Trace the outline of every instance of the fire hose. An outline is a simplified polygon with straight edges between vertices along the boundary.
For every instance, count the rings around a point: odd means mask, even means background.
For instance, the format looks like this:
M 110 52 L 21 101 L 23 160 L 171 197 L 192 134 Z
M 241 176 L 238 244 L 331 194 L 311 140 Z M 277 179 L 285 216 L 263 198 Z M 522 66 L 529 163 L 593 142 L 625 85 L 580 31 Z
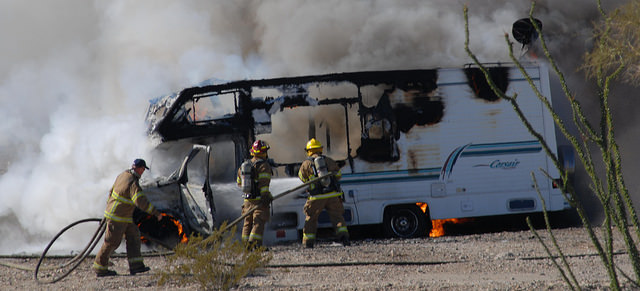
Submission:
M 34 270 L 34 279 L 40 283 L 54 283 L 66 277 L 67 276 L 80 265 L 96 246 L 106 229 L 106 222 L 104 218 L 88 218 L 79 220 L 70 224 L 57 233 L 45 248 L 39 259 L 35 269 L 27 268 L 22 266 L 12 265 L 11 267 L 27 270 Z M 41 267 L 46 255 L 57 239 L 64 233 L 75 226 L 86 222 L 99 222 L 99 226 L 86 246 L 81 252 L 74 256 L 70 260 L 56 266 L 46 267 Z M 57 277 L 53 277 L 47 280 L 44 280 L 38 277 L 39 271 L 42 270 L 61 270 L 67 268 L 68 269 L 58 272 Z M 141 232 L 149 239 L 166 248 L 172 250 L 170 247 L 160 241 L 153 238 Z
M 34 279 L 40 283 L 54 283 L 66 277 L 82 263 L 83 261 L 95 247 L 104 233 L 106 228 L 106 223 L 104 218 L 100 219 L 96 218 L 85 219 L 79 220 L 62 229 L 48 244 L 41 255 L 34 271 Z M 47 280 L 40 280 L 38 277 L 40 267 L 48 251 L 57 239 L 67 230 L 79 224 L 86 222 L 91 222 L 93 221 L 99 221 L 99 226 L 89 243 L 86 246 L 81 252 L 68 261 L 55 267 L 45 268 L 49 270 L 54 269 L 63 269 L 70 266 L 65 272 L 64 270 L 60 276 Z
M 57 233 L 45 248 L 39 259 L 34 271 L 34 279 L 40 283 L 54 283 L 59 281 L 66 277 L 80 265 L 96 246 L 106 229 L 106 220 L 103 218 L 89 218 L 76 221 L 65 227 Z M 87 222 L 99 222 L 99 226 L 83 250 L 69 260 L 56 266 L 46 267 L 41 267 L 44 260 L 49 250 L 60 236 L 68 230 L 75 226 Z M 292 193 L 324 178 L 334 175 L 336 173 L 330 173 L 324 176 L 315 178 L 293 188 L 273 196 L 273 200 L 278 199 L 288 194 Z M 227 225 L 221 232 L 225 232 L 259 208 L 259 206 L 255 206 Z M 60 272 L 55 276 L 47 280 L 38 277 L 40 270 L 49 270 L 66 269 Z M 25 269 L 24 267 L 11 265 L 13 267 L 21 269 Z M 164 244 L 159 244 L 169 249 L 171 248 Z
M 305 187 L 322 179 L 335 175 L 335 172 L 331 172 L 325 176 L 317 177 L 295 187 L 283 192 L 273 196 L 273 201 L 296 191 Z M 251 214 L 261 206 L 258 205 L 251 208 L 239 217 L 231 222 L 227 224 L 227 225 L 222 231 L 223 233 L 227 231 L 235 225 Z

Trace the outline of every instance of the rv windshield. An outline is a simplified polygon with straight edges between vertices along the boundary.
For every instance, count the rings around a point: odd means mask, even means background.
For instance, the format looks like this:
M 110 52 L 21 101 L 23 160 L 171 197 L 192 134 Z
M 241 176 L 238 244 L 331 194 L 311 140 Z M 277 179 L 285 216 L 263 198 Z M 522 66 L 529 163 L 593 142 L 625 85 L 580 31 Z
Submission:
M 235 98 L 235 92 L 230 92 L 232 93 L 211 94 L 200 96 L 194 96 L 194 98 L 184 103 L 183 108 L 187 113 L 187 120 L 193 124 L 204 123 L 214 121 L 220 119 L 232 117 L 235 113 L 235 108 L 234 104 Z

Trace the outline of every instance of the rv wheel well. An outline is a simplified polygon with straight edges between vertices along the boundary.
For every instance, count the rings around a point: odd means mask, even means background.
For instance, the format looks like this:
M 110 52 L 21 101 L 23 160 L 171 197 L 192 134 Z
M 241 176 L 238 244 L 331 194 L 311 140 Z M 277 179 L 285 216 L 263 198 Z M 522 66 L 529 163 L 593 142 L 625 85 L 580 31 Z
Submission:
M 387 215 L 389 212 L 404 208 L 414 208 L 414 207 L 421 212 L 424 213 L 426 219 L 430 221 L 430 213 L 428 205 L 425 203 L 421 202 L 419 203 L 397 204 L 393 205 L 389 205 L 385 206 L 384 211 L 384 215 Z M 424 204 L 424 208 L 420 205 Z
M 424 236 L 428 233 L 427 231 L 431 224 L 426 204 L 424 204 L 425 210 L 424 212 L 418 205 L 419 204 L 406 204 L 390 205 L 384 208 L 383 229 L 386 236 L 393 237 L 407 238 Z

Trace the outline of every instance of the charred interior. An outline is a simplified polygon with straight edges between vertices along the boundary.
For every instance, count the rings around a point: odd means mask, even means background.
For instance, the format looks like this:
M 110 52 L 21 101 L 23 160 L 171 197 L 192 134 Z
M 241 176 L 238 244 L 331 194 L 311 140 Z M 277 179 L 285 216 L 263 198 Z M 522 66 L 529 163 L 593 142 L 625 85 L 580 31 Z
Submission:
M 138 227 L 141 233 L 141 241 L 146 244 L 155 243 L 159 244 L 167 248 L 172 249 L 179 243 L 184 243 L 188 241 L 188 236 L 190 232 L 188 226 L 183 223 L 184 220 L 179 219 L 178 216 L 171 215 L 166 213 L 162 213 L 162 218 L 159 222 L 156 217 L 143 212 L 136 208 L 133 216 L 134 222 Z
M 415 126 L 428 126 L 439 123 L 445 112 L 444 104 L 437 94 L 438 70 L 400 70 L 396 71 L 376 71 L 256 80 L 245 80 L 216 85 L 188 88 L 175 95 L 166 97 L 165 101 L 152 105 L 149 111 L 150 131 L 160 136 L 165 141 L 208 137 L 217 140 L 233 140 L 238 151 L 245 155 L 237 157 L 237 162 L 246 157 L 248 145 L 260 134 L 272 133 L 272 115 L 289 110 L 310 107 L 337 106 L 344 109 L 336 109 L 317 120 L 308 113 L 309 124 L 305 138 L 323 134 L 329 151 L 337 149 L 333 144 L 340 144 L 344 152 L 338 160 L 346 163 L 357 157 L 370 162 L 385 162 L 396 161 L 400 158 L 396 142 L 402 132 L 407 133 Z M 380 90 L 377 96 L 363 96 L 363 87 L 374 87 Z M 360 129 L 349 125 L 350 115 L 358 115 Z M 290 172 L 296 161 L 285 161 L 273 165 L 284 166 Z M 342 124 L 333 124 L 326 119 L 328 114 L 342 120 Z M 375 100 L 373 105 L 365 105 L 364 98 Z M 335 89 L 349 87 L 348 91 Z

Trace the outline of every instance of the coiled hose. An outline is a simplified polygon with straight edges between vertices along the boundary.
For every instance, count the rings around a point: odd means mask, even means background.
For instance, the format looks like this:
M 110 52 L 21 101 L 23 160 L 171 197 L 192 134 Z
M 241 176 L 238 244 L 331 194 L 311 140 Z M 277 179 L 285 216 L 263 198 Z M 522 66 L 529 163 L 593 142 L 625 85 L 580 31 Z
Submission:
M 34 279 L 40 283 L 54 283 L 68 276 L 72 271 L 76 269 L 91 252 L 95 247 L 104 233 L 106 228 L 106 222 L 104 218 L 101 219 L 97 218 L 89 218 L 87 219 L 82 219 L 72 223 L 61 230 L 48 244 L 41 255 L 34 271 Z M 45 268 L 41 270 L 49 270 L 64 269 L 68 267 L 69 268 L 59 274 L 54 274 L 52 278 L 47 280 L 38 277 L 38 274 L 41 268 L 41 265 L 48 251 L 55 242 L 63 233 L 79 224 L 85 223 L 88 222 L 99 222 L 99 226 L 86 246 L 81 252 L 69 260 L 57 266 Z

